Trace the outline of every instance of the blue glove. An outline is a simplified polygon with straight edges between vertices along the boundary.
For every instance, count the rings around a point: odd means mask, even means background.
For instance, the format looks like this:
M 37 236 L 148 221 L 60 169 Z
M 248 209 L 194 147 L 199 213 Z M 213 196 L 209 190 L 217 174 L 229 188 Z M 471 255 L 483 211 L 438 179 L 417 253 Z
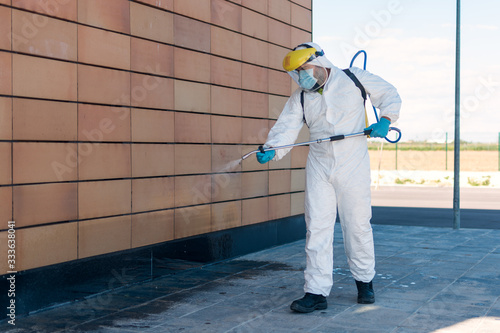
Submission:
M 388 119 L 384 118 L 381 118 L 378 122 L 371 125 L 367 128 L 364 130 L 372 130 L 370 134 L 371 137 L 376 137 L 385 138 L 387 135 L 389 131 L 389 127 L 391 123 Z
M 267 151 L 263 152 L 265 153 L 259 152 L 257 152 L 256 155 L 257 159 L 259 163 L 264 164 L 268 162 L 273 159 L 275 155 L 275 151 L 274 150 L 271 150 Z

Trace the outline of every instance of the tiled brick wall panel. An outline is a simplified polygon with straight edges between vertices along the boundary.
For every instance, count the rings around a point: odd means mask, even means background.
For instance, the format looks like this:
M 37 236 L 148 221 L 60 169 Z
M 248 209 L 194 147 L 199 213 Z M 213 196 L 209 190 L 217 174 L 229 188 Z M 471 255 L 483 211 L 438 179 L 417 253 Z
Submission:
M 291 5 L 290 1 L 286 0 L 268 0 L 269 2 L 269 16 L 270 16 L 278 20 L 286 23 L 290 23 L 291 19 Z
M 16 232 L 16 269 L 20 271 L 32 268 L 41 267 L 68 261 L 74 260 L 78 258 L 78 229 L 77 222 L 66 223 L 28 228 L 21 229 Z
M 11 166 L 12 160 L 12 144 L 8 142 L 0 142 L 0 185 L 5 185 L 12 184 L 12 170 Z
M 274 219 L 284 218 L 285 217 L 290 216 L 291 210 L 291 194 L 282 194 L 284 195 L 270 196 L 269 199 L 269 219 L 273 220 Z
M 75 61 L 77 60 L 77 25 L 73 23 L 47 17 L 19 10 L 12 10 L 12 32 L 14 37 L 12 45 L 14 51 L 44 56 L 52 58 Z
M 215 116 L 211 116 L 211 125 L 212 143 L 222 143 L 227 144 L 231 143 L 236 144 L 240 143 L 241 138 L 242 126 L 242 119 L 235 117 Z
M 252 0 L 241 0 L 241 4 L 245 7 L 252 9 L 263 14 L 267 14 L 268 12 L 268 1 L 271 1 L 269 0 L 262 0 L 258 1 Z
M 48 101 L 35 99 L 27 99 L 15 98 L 13 101 L 13 116 L 12 130 L 14 140 L 37 140 L 60 141 L 77 141 L 77 125 L 78 121 L 77 104 L 73 103 Z
M 5 95 L 12 95 L 12 54 L 6 52 L 0 51 L 0 94 Z
M 242 225 L 248 225 L 252 224 L 259 223 L 269 220 L 269 201 L 267 197 L 258 198 L 245 200 L 242 201 Z
M 175 146 L 171 144 L 132 144 L 131 152 L 132 166 L 132 177 L 149 177 L 170 175 L 174 175 L 174 159 L 175 161 L 174 152 Z
M 4 221 L 11 221 L 12 219 L 12 187 L 0 187 L 0 199 L 2 203 L 0 207 L 0 218 Z
M 291 7 L 291 21 L 292 25 L 304 30 L 309 30 L 312 20 L 312 16 L 308 14 L 310 13 L 309 9 L 303 7 L 298 5 L 292 4 Z
M 214 54 L 234 59 L 241 60 L 242 58 L 242 38 L 241 34 L 217 27 L 211 27 L 211 52 Z
M 233 31 L 240 32 L 242 31 L 242 7 L 230 2 L 223 0 L 211 0 L 211 21 L 213 25 L 221 26 Z
M 131 89 L 131 73 L 124 71 L 86 65 L 78 65 L 78 100 L 82 102 L 102 104 L 123 105 L 127 106 L 131 104 L 131 96 L 133 92 Z
M 242 101 L 242 97 L 245 93 L 238 89 L 227 88 L 223 87 L 213 86 L 210 89 L 211 97 L 210 95 L 211 110 L 212 114 L 222 114 L 238 116 L 242 115 L 242 108 L 244 107 L 244 103 Z
M 228 202 L 216 204 L 212 205 L 211 211 L 212 231 L 217 231 L 232 228 L 238 227 L 242 225 L 241 206 L 241 201 L 231 201 L 233 202 Z
M 172 44 L 174 41 L 174 28 L 173 21 L 174 15 L 170 13 L 146 6 L 135 3 L 130 3 L 130 31 L 132 35 L 160 42 Z M 99 0 L 93 0 L 100 2 Z
M 210 25 L 196 20 L 180 16 L 175 16 L 174 21 L 174 41 L 175 45 L 192 49 L 205 52 L 210 52 L 211 42 L 211 30 Z
M 131 135 L 131 112 L 129 107 L 124 107 L 108 106 L 88 104 L 78 104 L 78 141 L 103 142 L 125 142 L 130 141 Z
M 13 54 L 12 62 L 13 82 L 13 95 L 18 96 L 60 100 L 67 101 L 77 101 L 77 65 L 73 63 L 47 59 L 17 54 Z M 123 84 L 121 81 L 115 80 L 115 84 Z M 93 85 L 99 85 L 96 81 Z M 92 89 L 95 91 L 100 88 Z
M 173 53 L 174 47 L 169 45 L 137 38 L 131 38 L 131 52 L 130 57 L 132 71 L 153 74 L 164 76 L 174 76 L 174 68 Z
M 54 1 L 36 0 L 12 0 L 12 6 L 18 8 L 29 10 L 29 11 L 56 17 L 63 19 L 72 21 L 76 21 L 77 17 L 77 0 Z M 85 2 L 98 2 L 94 0 L 92 1 L 82 1 Z
M 0 243 L 7 239 L 7 221 L 15 219 L 18 244 L 17 270 L 24 270 L 256 223 L 303 213 L 307 147 L 298 147 L 279 162 L 259 164 L 254 157 L 240 161 L 242 155 L 254 150 L 265 141 L 295 85 L 281 67 L 283 57 L 294 45 L 311 39 L 311 0 L 305 0 L 114 0 L 56 1 L 34 0 L 0 0 L 0 80 Z M 7 270 L 1 253 L 0 276 Z M 299 134 L 299 140 L 307 139 L 307 129 Z
M 212 198 L 212 190 L 211 175 L 195 175 L 193 176 L 181 176 L 175 177 L 175 207 L 191 206 L 210 203 Z
M 78 187 L 76 183 L 54 183 L 52 184 L 46 184 L 19 186 L 14 187 L 13 194 L 14 203 L 13 212 L 13 217 L 16 222 L 16 227 L 22 227 L 33 226 L 46 223 L 76 220 L 78 217 Z
M 242 32 L 246 35 L 257 38 L 263 40 L 268 40 L 268 27 L 269 21 L 268 17 L 262 14 L 246 9 L 242 9 L 242 22 L 241 20 L 242 27 Z
M 82 63 L 92 64 L 109 67 L 128 70 L 130 67 L 130 37 L 124 35 L 95 28 L 83 26 L 78 26 L 78 61 Z
M 196 145 L 190 144 L 188 145 L 175 145 L 175 175 L 190 174 L 211 173 L 211 145 Z
M 294 46 L 298 45 L 304 42 L 305 41 L 310 41 L 312 37 L 312 33 L 309 31 L 303 30 L 292 26 L 291 29 L 291 45 Z
M 241 172 L 241 163 L 238 163 L 242 155 L 242 147 L 239 145 L 212 145 L 212 172 L 217 173 L 230 172 L 228 171 L 237 172 Z
M 123 216 L 79 222 L 78 225 L 78 258 L 83 258 L 100 254 L 128 249 L 131 247 L 131 215 Z
M 79 22 L 109 30 L 117 31 L 125 33 L 130 33 L 131 21 L 130 13 L 132 9 L 127 0 L 110 0 L 108 1 L 90 0 L 78 1 L 78 20 Z
M 0 97 L 0 140 L 12 140 L 12 98 Z
M 152 6 L 167 10 L 172 11 L 174 10 L 174 0 L 160 0 L 162 1 L 154 0 L 136 0 L 137 2 L 151 5 Z
M 268 118 L 268 107 L 269 105 L 268 100 L 269 96 L 268 94 L 252 92 L 253 91 L 242 91 L 242 103 L 241 107 L 243 116 L 249 117 Z
M 140 214 L 132 215 L 132 229 L 131 242 L 133 248 L 164 242 L 174 239 L 174 210 L 164 210 L 162 211 L 158 211 Z
M 175 181 L 173 177 L 163 177 L 161 178 L 150 178 L 134 179 L 132 182 L 132 213 L 172 208 L 175 206 L 174 199 Z
M 13 181 L 14 184 L 32 183 L 40 183 L 64 181 L 76 181 L 78 178 L 78 163 L 79 159 L 78 152 L 78 143 L 27 142 L 15 142 L 12 149 Z
M 5 7 L 0 7 L 0 29 L 3 33 L 0 36 L 0 49 L 7 50 L 11 50 L 11 40 L 12 36 L 11 32 L 12 26 L 12 9 Z
M 131 113 L 132 117 L 131 122 L 131 131 L 132 141 L 137 142 L 174 142 L 175 139 L 174 134 L 174 112 L 133 108 Z
M 299 192 L 297 193 L 292 193 L 291 196 L 291 215 L 295 215 L 304 214 L 305 210 L 305 193 L 303 192 Z
M 211 89 L 210 85 L 178 80 L 176 80 L 174 86 L 175 95 L 174 98 L 174 104 L 175 110 L 182 111 L 190 111 L 202 113 L 210 113 L 210 107 Z
M 291 2 L 292 4 L 296 4 L 308 9 L 312 9 L 312 1 L 308 0 L 292 0 Z
M 211 6 L 211 0 L 184 0 L 180 1 L 174 1 L 174 12 L 199 20 L 203 21 L 210 22 Z
M 111 181 L 103 181 L 83 182 L 78 185 L 78 215 L 80 219 L 88 219 L 106 216 L 110 216 L 131 213 L 131 180 L 113 180 Z
M 175 210 L 174 225 L 174 238 L 182 238 L 205 233 L 212 231 L 211 224 L 206 222 L 211 221 L 211 205 L 201 205 L 193 207 L 181 208 Z

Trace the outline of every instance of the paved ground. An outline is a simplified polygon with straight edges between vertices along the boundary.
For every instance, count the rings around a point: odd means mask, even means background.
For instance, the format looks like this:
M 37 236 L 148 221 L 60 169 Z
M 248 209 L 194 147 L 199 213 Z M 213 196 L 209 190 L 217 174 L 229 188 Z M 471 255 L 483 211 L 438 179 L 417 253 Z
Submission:
M 145 283 L 94 296 L 83 301 L 62 306 L 25 317 L 18 317 L 15 328 L 4 322 L 0 323 L 0 332 L 251 332 L 456 332 L 500 333 L 500 230 L 482 229 L 462 229 L 458 231 L 444 228 L 374 225 L 377 261 L 377 274 L 375 279 L 376 301 L 374 305 L 356 305 L 356 288 L 347 268 L 340 229 L 337 224 L 335 239 L 335 254 L 334 287 L 328 299 L 329 309 L 308 314 L 297 314 L 289 311 L 289 305 L 294 299 L 302 296 L 303 270 L 305 263 L 304 240 L 222 262 L 204 266 L 194 265 L 189 269 Z
M 454 215 L 453 208 L 453 187 L 409 186 L 400 186 L 382 186 L 377 189 L 372 186 L 372 200 L 373 210 L 372 224 L 379 224 L 417 226 L 441 227 L 452 228 Z M 461 228 L 489 229 L 500 229 L 500 188 L 491 188 L 469 187 L 460 189 L 460 224 Z

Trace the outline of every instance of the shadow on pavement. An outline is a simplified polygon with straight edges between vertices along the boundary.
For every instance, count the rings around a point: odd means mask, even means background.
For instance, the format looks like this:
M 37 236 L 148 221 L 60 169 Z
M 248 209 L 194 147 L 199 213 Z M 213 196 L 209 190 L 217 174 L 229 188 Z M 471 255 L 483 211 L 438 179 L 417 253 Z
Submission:
M 453 227 L 453 209 L 449 208 L 431 208 L 409 207 L 389 207 L 373 206 L 371 224 L 390 225 L 416 226 L 437 227 Z M 460 226 L 464 228 L 489 229 L 500 229 L 500 210 L 472 209 L 460 209 Z

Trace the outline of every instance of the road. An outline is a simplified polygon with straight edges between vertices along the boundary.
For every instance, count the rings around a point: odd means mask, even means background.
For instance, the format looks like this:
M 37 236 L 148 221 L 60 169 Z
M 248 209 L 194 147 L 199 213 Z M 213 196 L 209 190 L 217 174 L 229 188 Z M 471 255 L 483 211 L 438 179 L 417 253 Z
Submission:
M 377 189 L 372 188 L 373 224 L 407 225 L 418 226 L 453 227 L 453 187 L 400 186 L 382 186 Z M 467 187 L 460 190 L 460 223 L 462 228 L 477 228 L 500 229 L 500 188 L 483 188 Z

